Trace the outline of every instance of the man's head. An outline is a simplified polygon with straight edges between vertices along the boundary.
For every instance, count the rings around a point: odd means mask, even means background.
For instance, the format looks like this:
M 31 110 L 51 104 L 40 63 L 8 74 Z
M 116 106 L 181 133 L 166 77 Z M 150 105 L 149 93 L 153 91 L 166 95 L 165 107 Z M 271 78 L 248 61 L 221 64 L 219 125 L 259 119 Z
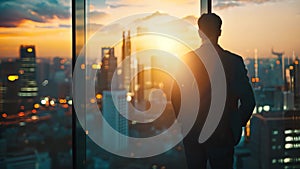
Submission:
M 199 32 L 201 32 L 203 32 L 206 36 L 208 38 L 211 40 L 217 40 L 218 38 L 221 34 L 221 28 L 222 22 L 221 18 L 217 15 L 213 13 L 209 13 L 207 14 L 202 14 L 200 18 L 199 17 L 198 22 Z M 201 35 L 201 33 L 200 34 L 201 38 L 203 38 Z

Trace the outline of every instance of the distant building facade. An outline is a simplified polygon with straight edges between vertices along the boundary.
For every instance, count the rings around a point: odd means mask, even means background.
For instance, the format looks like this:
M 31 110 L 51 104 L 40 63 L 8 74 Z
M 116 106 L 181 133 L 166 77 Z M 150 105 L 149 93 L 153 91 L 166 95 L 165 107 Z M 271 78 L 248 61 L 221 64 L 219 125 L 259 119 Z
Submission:
M 36 62 L 36 55 L 35 46 L 33 45 L 21 45 L 20 48 L 20 71 L 19 69 L 20 77 L 20 90 L 18 94 L 22 101 L 22 105 L 25 106 L 25 109 L 30 109 L 34 103 L 35 100 L 38 95 L 37 75 L 36 74 L 37 69 Z
M 300 110 L 296 111 L 274 112 L 264 112 L 261 114 L 254 114 L 251 120 L 251 128 L 250 145 L 251 153 L 253 153 L 253 156 L 261 169 L 286 169 L 299 168 L 300 164 Z
M 122 134 L 126 136 L 128 136 L 128 121 L 126 117 L 128 117 L 128 103 L 126 99 L 127 90 L 115 90 L 113 91 L 103 91 L 102 108 L 102 113 L 104 118 L 107 122 L 116 132 L 112 133 L 104 126 L 101 128 L 103 132 L 102 138 L 104 143 L 109 145 L 117 151 L 122 150 L 126 148 L 128 144 L 128 140 L 121 137 Z
M 51 169 L 51 158 L 50 158 L 48 153 L 44 152 L 45 153 L 40 153 L 36 151 L 32 150 L 28 151 L 16 152 L 8 154 L 5 160 L 6 169 Z

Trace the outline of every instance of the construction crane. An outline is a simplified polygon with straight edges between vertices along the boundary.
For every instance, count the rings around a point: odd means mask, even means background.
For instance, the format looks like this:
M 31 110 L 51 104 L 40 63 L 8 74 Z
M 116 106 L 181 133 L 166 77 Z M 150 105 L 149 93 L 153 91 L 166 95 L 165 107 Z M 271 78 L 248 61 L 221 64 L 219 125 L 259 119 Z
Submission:
M 278 59 L 282 60 L 282 56 L 284 55 L 284 52 L 275 52 L 273 49 L 273 47 L 271 51 L 272 53 L 272 54 L 277 56 Z
M 275 52 L 272 47 L 271 51 L 273 55 L 277 56 L 277 58 L 280 62 L 282 71 L 281 69 L 281 73 L 282 79 L 284 82 L 284 69 L 285 71 L 284 67 L 285 65 L 283 56 L 284 54 L 284 52 Z

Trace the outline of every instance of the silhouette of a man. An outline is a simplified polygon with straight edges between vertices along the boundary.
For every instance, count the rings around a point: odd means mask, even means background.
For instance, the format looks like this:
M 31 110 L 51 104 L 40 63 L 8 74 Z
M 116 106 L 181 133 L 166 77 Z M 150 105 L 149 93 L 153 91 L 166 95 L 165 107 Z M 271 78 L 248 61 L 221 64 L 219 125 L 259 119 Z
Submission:
M 213 13 L 204 14 L 198 19 L 199 33 L 202 40 L 202 45 L 197 50 L 190 52 L 183 57 L 183 61 L 189 66 L 197 82 L 200 96 L 199 110 L 196 121 L 192 128 L 184 139 L 183 141 L 185 149 L 186 158 L 189 169 L 206 169 L 208 161 L 212 169 L 233 169 L 233 164 L 234 146 L 239 142 L 243 126 L 245 126 L 250 117 L 255 106 L 255 101 L 253 92 L 250 84 L 242 57 L 239 56 L 223 49 L 218 45 L 218 39 L 221 34 L 221 29 L 222 21 L 220 17 Z M 209 81 L 209 77 L 204 65 L 197 55 L 206 55 L 208 46 L 213 46 L 218 55 L 222 63 L 225 73 L 227 89 L 225 106 L 223 114 L 217 128 L 206 142 L 199 144 L 198 139 L 210 107 L 211 95 L 211 85 Z M 180 106 L 180 93 L 178 85 L 174 84 L 172 92 L 172 102 L 175 112 L 178 113 Z

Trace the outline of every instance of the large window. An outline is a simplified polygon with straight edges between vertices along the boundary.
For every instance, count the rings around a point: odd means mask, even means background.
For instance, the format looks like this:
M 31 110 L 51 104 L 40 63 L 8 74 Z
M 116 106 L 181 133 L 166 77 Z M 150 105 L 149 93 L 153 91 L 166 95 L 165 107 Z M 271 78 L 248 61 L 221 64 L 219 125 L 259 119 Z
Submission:
M 77 125 L 84 127 L 83 131 L 78 131 L 75 143 L 84 144 L 81 140 L 85 140 L 85 145 L 76 145 L 76 160 L 82 160 L 81 164 L 88 168 L 186 168 L 183 147 L 181 141 L 174 144 L 166 142 L 161 142 L 165 147 L 163 151 L 151 153 L 143 158 L 140 152 L 151 152 L 155 143 L 136 142 L 136 149 L 144 150 L 128 152 L 128 148 L 132 141 L 124 136 L 141 139 L 158 135 L 168 130 L 175 118 L 170 101 L 170 93 L 172 78 L 172 73 L 159 70 L 160 66 L 168 63 L 172 57 L 177 57 L 199 46 L 201 41 L 197 32 L 197 19 L 200 15 L 200 11 L 208 11 L 209 2 L 196 0 L 186 1 L 98 1 L 90 0 L 84 4 L 76 3 L 85 9 L 84 18 L 75 25 L 75 29 L 84 22 L 84 36 L 75 36 L 85 41 L 80 53 L 76 47 L 77 58 L 73 73 L 76 85 L 81 87 L 75 88 L 75 94 L 81 98 L 74 98 L 74 103 L 81 103 L 83 107 L 75 107 L 75 111 L 78 118 Z M 179 128 L 172 137 L 180 135 Z M 81 83 L 83 79 L 87 79 L 85 83 Z M 110 126 L 104 126 L 105 121 Z M 82 10 L 77 9 L 81 15 Z M 82 99 L 82 95 L 87 98 Z M 98 114 L 102 115 L 100 119 Z M 81 81 L 76 84 L 77 80 Z
M 82 75 L 87 81 L 81 84 L 85 90 L 78 94 L 86 98 L 79 103 L 84 103 L 79 114 L 79 120 L 76 124 L 84 127 L 78 141 L 86 140 L 84 145 L 76 151 L 84 151 L 83 155 L 79 157 L 88 168 L 124 168 L 128 167 L 149 168 L 186 168 L 182 142 L 172 146 L 165 144 L 167 150 L 143 159 L 135 150 L 126 154 L 117 152 L 130 144 L 130 140 L 119 135 L 140 138 L 146 138 L 166 132 L 170 127 L 174 119 L 174 114 L 168 105 L 170 101 L 170 82 L 174 80 L 171 73 L 157 69 L 161 66 L 170 64 L 170 58 L 179 57 L 186 52 L 194 49 L 201 45 L 201 41 L 198 37 L 196 21 L 201 13 L 214 12 L 221 16 L 223 21 L 222 34 L 219 42 L 222 47 L 242 56 L 248 71 L 248 75 L 254 90 L 257 103 L 253 117 L 246 127 L 242 140 L 235 153 L 237 167 L 244 163 L 254 168 L 260 167 L 273 168 L 277 166 L 298 165 L 297 160 L 300 153 L 292 154 L 290 150 L 274 152 L 274 144 L 268 144 L 275 139 L 264 139 L 261 135 L 272 133 L 275 128 L 279 137 L 284 140 L 283 133 L 288 130 L 295 131 L 299 128 L 294 117 L 298 116 L 299 104 L 299 49 L 297 45 L 299 41 L 297 27 L 300 23 L 297 8 L 300 2 L 291 0 L 281 1 L 228 1 L 224 0 L 204 1 L 100 1 L 91 0 L 81 5 L 84 9 L 82 23 L 84 23 L 84 36 L 80 37 L 85 43 L 85 47 L 80 47 L 82 53 L 77 53 L 77 67 L 83 70 Z M 157 114 L 146 114 L 151 107 L 157 107 L 161 103 L 166 103 L 165 111 Z M 153 144 L 146 145 L 142 142 L 136 144 L 136 149 L 143 149 L 150 152 L 154 148 Z M 267 148 L 267 154 L 259 157 L 253 155 L 265 151 L 261 149 L 260 144 Z M 292 145 L 276 141 L 276 149 L 282 149 L 283 145 Z M 148 120 L 140 122 L 139 115 Z M 100 111 L 102 122 L 98 123 Z M 111 127 L 102 126 L 105 122 Z M 268 125 L 261 122 L 268 121 Z

